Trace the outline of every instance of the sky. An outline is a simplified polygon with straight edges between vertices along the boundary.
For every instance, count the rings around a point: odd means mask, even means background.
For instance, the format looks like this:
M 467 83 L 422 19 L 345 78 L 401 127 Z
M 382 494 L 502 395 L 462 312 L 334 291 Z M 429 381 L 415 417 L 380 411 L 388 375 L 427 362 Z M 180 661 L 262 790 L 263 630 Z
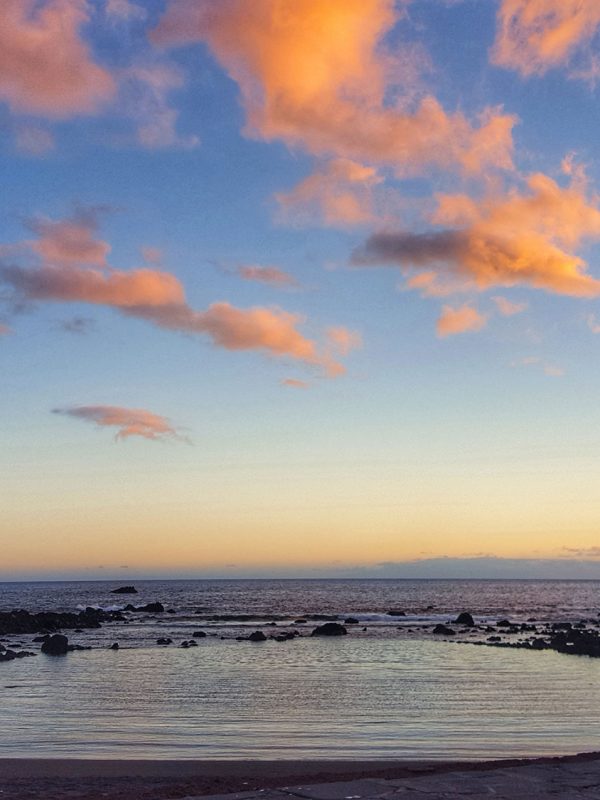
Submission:
M 2 445 L 0 451 L 0 579 L 195 576 L 463 576 L 600 577 L 600 152 L 600 3 L 589 0 L 3 0 L 0 9 L 0 335 Z

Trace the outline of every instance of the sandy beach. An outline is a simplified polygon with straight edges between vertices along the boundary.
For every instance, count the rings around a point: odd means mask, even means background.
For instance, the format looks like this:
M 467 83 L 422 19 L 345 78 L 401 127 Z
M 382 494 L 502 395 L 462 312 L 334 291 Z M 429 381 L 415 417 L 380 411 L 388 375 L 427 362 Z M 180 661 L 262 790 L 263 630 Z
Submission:
M 309 800 L 343 800 L 349 797 L 366 799 L 421 793 L 432 799 L 465 795 L 473 798 L 495 796 L 499 798 L 542 798 L 548 796 L 566 798 L 597 797 L 600 792 L 600 752 L 567 757 L 475 762 L 374 761 L 177 761 L 42 759 L 0 759 L 0 794 L 12 800 L 97 800 L 104 798 L 119 800 L 165 800 L 226 795 L 235 795 L 237 800 L 259 797 L 269 800 L 283 800 L 287 797 L 303 797 Z

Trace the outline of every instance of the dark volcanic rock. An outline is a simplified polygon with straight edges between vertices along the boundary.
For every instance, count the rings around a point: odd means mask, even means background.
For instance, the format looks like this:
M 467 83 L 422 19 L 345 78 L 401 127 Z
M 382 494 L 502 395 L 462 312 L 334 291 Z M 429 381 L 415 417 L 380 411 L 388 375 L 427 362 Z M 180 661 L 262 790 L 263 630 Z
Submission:
M 263 642 L 267 640 L 267 638 L 263 632 L 261 631 L 255 631 L 248 637 L 248 641 L 255 642 Z
M 498 621 L 496 624 L 497 627 L 513 627 L 513 623 L 506 619 L 505 619 Z
M 406 614 L 404 610 L 396 609 L 392 609 L 387 612 L 388 616 L 402 617 L 406 616 Z
M 65 655 L 69 650 L 68 639 L 66 636 L 59 634 L 54 634 L 47 639 L 42 645 L 41 651 L 45 654 L 50 655 Z
M 110 647 L 111 650 L 115 651 L 119 650 L 119 644 L 118 642 L 114 642 Z
M 351 625 L 359 624 L 359 620 L 353 617 L 349 617 L 344 620 L 344 624 Z
M 437 624 L 433 630 L 433 634 L 438 635 L 443 635 L 450 636 L 455 635 L 455 631 L 447 626 L 442 624 Z
M 475 624 L 472 615 L 468 612 L 463 612 L 458 615 L 458 617 L 454 620 L 455 624 L 466 625 L 464 626 L 474 627 Z
M 134 586 L 128 585 L 111 590 L 111 593 L 120 594 L 137 594 L 138 592 Z
M 347 634 L 347 629 L 339 623 L 330 622 L 317 627 L 311 632 L 311 636 L 338 636 Z
M 172 644 L 173 639 L 165 637 L 161 637 L 156 640 L 157 645 L 168 645 Z
M 192 636 L 195 638 L 204 638 L 207 636 L 206 632 L 202 630 L 198 630 L 198 631 L 193 632 Z

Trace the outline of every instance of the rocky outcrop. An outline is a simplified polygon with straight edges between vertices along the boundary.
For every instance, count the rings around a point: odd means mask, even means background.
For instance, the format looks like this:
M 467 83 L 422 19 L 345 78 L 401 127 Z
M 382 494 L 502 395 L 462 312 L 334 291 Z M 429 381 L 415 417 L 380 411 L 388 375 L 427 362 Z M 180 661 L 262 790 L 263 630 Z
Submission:
M 61 630 L 79 630 L 99 628 L 105 622 L 125 620 L 121 612 L 108 612 L 90 607 L 79 613 L 61 612 L 47 612 L 31 613 L 25 610 L 16 610 L 8 612 L 0 612 L 0 635 L 29 634 L 42 634 L 51 633 Z
M 118 594 L 137 594 L 138 592 L 135 587 L 130 585 L 119 587 L 110 591 L 111 593 Z

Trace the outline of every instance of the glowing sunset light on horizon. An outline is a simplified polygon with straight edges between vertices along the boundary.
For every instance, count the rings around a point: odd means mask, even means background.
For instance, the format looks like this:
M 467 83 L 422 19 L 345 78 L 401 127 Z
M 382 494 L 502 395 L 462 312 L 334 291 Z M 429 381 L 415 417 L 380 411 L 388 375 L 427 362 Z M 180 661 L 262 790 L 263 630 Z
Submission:
M 124 563 L 133 575 L 385 575 L 460 570 L 574 572 L 600 577 L 597 546 L 600 431 L 598 351 L 600 324 L 599 6 L 590 0 L 492 0 L 488 3 L 446 3 L 418 0 L 7 0 L 0 6 L 0 149 L 5 189 L 0 200 L 0 351 L 3 373 L 1 578 L 119 575 Z

